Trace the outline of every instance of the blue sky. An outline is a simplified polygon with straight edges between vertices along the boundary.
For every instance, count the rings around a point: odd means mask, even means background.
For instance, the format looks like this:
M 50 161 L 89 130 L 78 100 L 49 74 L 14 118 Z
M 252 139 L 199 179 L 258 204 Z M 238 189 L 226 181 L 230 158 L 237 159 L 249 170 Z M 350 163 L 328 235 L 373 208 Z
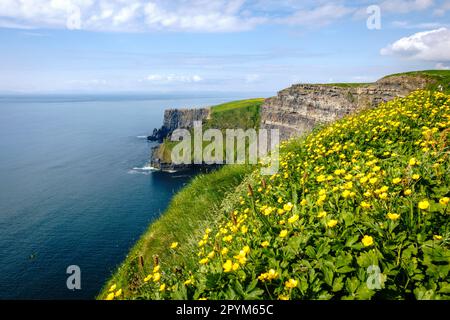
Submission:
M 46 93 L 51 92 L 126 92 L 219 91 L 274 92 L 295 83 L 362 82 L 373 81 L 386 74 L 419 69 L 450 69 L 450 0 L 335 1 L 253 0 L 170 0 L 117 0 L 113 1 L 93 0 L 0 0 L 0 92 Z M 380 12 L 381 29 L 369 29 L 367 8 L 373 4 Z

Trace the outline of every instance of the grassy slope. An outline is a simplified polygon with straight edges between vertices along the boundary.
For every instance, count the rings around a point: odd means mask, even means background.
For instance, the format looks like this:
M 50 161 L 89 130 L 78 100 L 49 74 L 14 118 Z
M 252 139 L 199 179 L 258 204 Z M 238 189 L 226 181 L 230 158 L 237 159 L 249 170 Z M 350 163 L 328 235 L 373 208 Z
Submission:
M 243 166 L 228 166 L 209 174 L 197 176 L 173 198 L 168 208 L 161 217 L 154 222 L 131 250 L 123 264 L 119 267 L 98 296 L 101 299 L 106 297 L 108 289 L 113 283 L 122 288 L 124 296 L 130 298 L 141 294 L 142 279 L 150 270 L 150 266 L 153 262 L 153 258 L 156 254 L 165 268 L 171 269 L 175 266 L 184 265 L 191 268 L 196 259 L 191 253 L 201 227 L 215 222 L 218 217 L 222 216 L 221 209 L 227 204 L 223 201 L 226 194 L 233 191 L 250 171 L 251 167 Z M 175 241 L 180 242 L 180 248 L 175 255 L 173 250 L 169 250 L 170 244 Z M 144 269 L 139 264 L 139 256 L 144 260 Z
M 204 231 L 203 242 L 197 246 L 187 245 L 181 239 L 179 262 L 190 267 L 182 267 L 179 274 L 174 273 L 174 258 L 170 258 L 170 269 L 161 259 L 161 280 L 144 283 L 141 276 L 142 291 L 130 298 L 247 299 L 291 298 L 296 299 L 366 299 L 374 297 L 388 299 L 410 298 L 425 299 L 446 299 L 450 290 L 448 281 L 450 253 L 449 246 L 450 240 L 447 199 L 450 183 L 448 172 L 450 168 L 448 144 L 450 125 L 450 97 L 441 94 L 435 95 L 422 91 L 403 99 L 397 99 L 384 105 L 326 126 L 303 139 L 288 141 L 282 149 L 281 172 L 271 178 L 254 176 L 227 198 L 235 200 L 210 223 L 194 228 L 197 232 L 211 227 L 211 232 Z M 372 290 L 365 285 L 368 275 L 366 269 L 372 265 L 378 265 L 383 273 L 382 289 Z M 260 280 L 269 269 L 273 269 L 272 280 Z M 163 293 L 157 289 L 162 282 L 168 287 Z M 253 194 L 246 192 L 247 183 L 252 184 Z M 285 284 L 290 278 L 293 288 L 289 289 Z M 226 271 L 232 264 L 236 266 L 236 271 Z M 261 246 L 264 240 L 269 242 L 267 249 Z M 370 235 L 367 245 L 361 240 Z M 249 253 L 244 253 L 245 246 L 249 246 Z M 197 242 L 203 235 L 196 233 Z M 389 218 L 388 213 L 397 214 L 393 218 Z M 233 219 L 229 213 L 237 212 Z M 220 251 L 226 246 L 228 253 Z M 205 264 L 199 261 L 208 257 Z M 231 265 L 224 264 L 228 259 Z
M 264 100 L 263 98 L 257 98 L 253 99 L 234 101 L 214 106 L 211 107 L 211 114 L 210 119 L 205 120 L 203 126 L 203 132 L 209 128 L 219 129 L 220 130 L 238 128 L 246 129 L 259 127 L 260 119 L 260 108 Z M 159 157 L 163 162 L 170 163 L 171 157 L 171 152 L 173 148 L 178 142 L 173 142 L 166 139 L 160 146 L 157 152 Z M 204 142 L 205 146 L 210 142 Z M 193 137 L 192 131 L 191 136 Z

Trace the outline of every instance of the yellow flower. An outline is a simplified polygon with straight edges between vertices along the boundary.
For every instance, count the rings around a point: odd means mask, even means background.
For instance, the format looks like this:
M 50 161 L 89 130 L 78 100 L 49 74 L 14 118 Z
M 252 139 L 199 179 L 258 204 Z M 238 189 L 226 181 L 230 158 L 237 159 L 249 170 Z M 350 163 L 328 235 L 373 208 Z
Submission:
M 265 208 L 263 212 L 266 216 L 271 214 L 273 212 L 273 208 L 272 207 L 269 207 Z
M 211 259 L 215 256 L 215 252 L 214 251 L 210 251 L 212 252 L 208 253 L 207 257 Z
M 327 213 L 326 211 L 320 211 L 317 216 L 318 218 L 322 218 L 326 217 Z
M 439 200 L 440 204 L 445 205 L 446 205 L 450 202 L 450 198 L 446 197 L 444 197 Z
M 222 249 L 221 252 L 222 255 L 226 255 L 228 253 L 229 249 L 225 247 L 225 248 Z
M 429 208 L 430 204 L 429 203 L 427 200 L 422 200 L 424 201 L 420 201 L 418 205 L 419 209 L 425 210 Z
M 152 280 L 153 275 L 149 274 L 148 276 L 144 278 L 144 282 L 148 282 L 151 278 Z
M 280 207 L 277 211 L 278 214 L 281 215 L 285 213 L 286 212 L 282 209 Z
M 158 265 L 153 268 L 153 273 L 155 273 L 159 272 L 160 268 L 160 266 Z
M 193 280 L 191 279 L 189 279 L 185 281 L 184 284 L 186 286 L 192 284 L 193 284 Z
M 160 293 L 161 292 L 165 291 L 166 287 L 166 284 L 161 284 L 159 288 Z
M 400 214 L 392 213 L 388 213 L 387 215 L 388 219 L 393 220 L 391 221 L 395 221 L 399 219 L 400 218 Z
M 412 190 L 410 189 L 408 189 L 404 191 L 404 195 L 406 195 L 407 196 L 412 194 Z
M 350 196 L 351 192 L 348 190 L 344 190 L 346 191 L 343 191 L 342 195 L 344 198 L 348 198 Z
M 115 284 L 111 285 L 111 287 L 109 288 L 109 292 L 111 292 L 115 290 L 116 288 L 116 284 Z
M 307 204 L 307 200 L 306 199 L 302 199 L 300 203 L 303 207 L 304 206 Z
M 298 283 L 298 281 L 291 278 L 290 280 L 289 278 L 289 280 L 285 282 L 285 287 L 288 288 L 292 289 L 293 288 L 297 287 Z
M 245 254 L 248 254 L 250 251 L 250 247 L 248 246 L 244 246 L 242 250 Z
M 411 158 L 409 161 L 409 165 L 412 166 L 414 166 L 418 164 L 418 160 L 417 162 L 416 158 Z
M 279 197 L 277 201 L 277 202 L 281 204 L 283 202 L 283 198 L 281 197 Z
M 247 233 L 248 229 L 248 227 L 247 226 L 243 226 L 241 227 L 241 231 L 243 234 Z
M 209 259 L 208 258 L 204 258 L 200 260 L 199 263 L 203 265 L 208 263 L 209 261 Z
M 286 211 L 291 211 L 293 207 L 293 204 L 290 202 L 289 202 L 283 206 L 283 209 Z
M 392 181 L 393 184 L 397 184 L 401 182 L 402 179 L 400 178 L 394 178 Z
M 439 235 L 434 235 L 433 238 L 434 240 L 438 241 L 443 239 L 443 237 Z
M 153 276 L 153 280 L 154 282 L 158 282 L 160 280 L 161 276 L 162 275 L 158 272 L 156 273 L 154 273 Z
M 373 245 L 373 237 L 366 235 L 365 235 L 361 241 L 365 247 Z
M 368 181 L 372 184 L 375 184 L 378 180 L 378 178 L 372 178 Z
M 287 236 L 288 232 L 287 230 L 282 230 L 279 235 L 282 239 L 283 238 Z
M 294 215 L 288 219 L 288 222 L 292 224 L 292 223 L 296 222 L 299 218 L 299 215 L 296 214 Z
M 224 272 L 228 272 L 232 271 L 233 268 L 233 264 L 231 260 L 227 260 L 223 265 Z
M 115 292 L 115 297 L 118 297 L 122 295 L 122 289 L 119 289 L 119 290 Z
M 361 205 L 362 208 L 366 209 L 371 207 L 371 204 L 365 201 L 362 201 L 360 205 Z
M 269 246 L 270 245 L 269 241 L 263 241 L 261 244 L 262 247 L 265 248 Z
M 223 237 L 223 241 L 227 242 L 231 242 L 233 238 L 232 235 L 228 235 L 228 236 Z
M 333 219 L 329 221 L 328 220 L 327 226 L 331 228 L 335 227 L 337 225 L 338 221 Z
M 420 176 L 419 174 L 413 174 L 412 177 L 412 179 L 417 180 L 421 177 Z
M 278 298 L 280 300 L 289 300 L 289 296 L 283 295 L 279 295 Z
M 268 272 L 264 273 L 263 273 L 257 278 L 261 281 L 270 281 L 278 277 L 278 273 L 273 269 L 270 269 Z
M 178 244 L 178 242 L 173 242 L 170 247 L 172 249 L 173 249 L 177 248 Z
M 114 292 L 112 292 L 108 294 L 105 300 L 113 300 L 115 296 Z
M 384 192 L 380 194 L 379 197 L 381 199 L 387 199 L 388 195 L 386 192 Z

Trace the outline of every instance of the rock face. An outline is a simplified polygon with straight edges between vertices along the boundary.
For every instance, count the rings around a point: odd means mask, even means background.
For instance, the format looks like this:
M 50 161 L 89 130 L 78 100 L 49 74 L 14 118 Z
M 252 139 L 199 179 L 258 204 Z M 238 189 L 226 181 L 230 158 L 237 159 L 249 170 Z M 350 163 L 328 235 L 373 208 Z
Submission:
M 200 108 L 198 109 L 169 109 L 165 110 L 164 115 L 163 126 L 159 129 L 155 128 L 152 135 L 148 136 L 148 140 L 162 142 L 164 138 L 168 137 L 175 129 L 179 128 L 183 128 L 188 129 L 193 127 L 193 121 L 201 121 L 209 117 L 210 113 L 210 108 Z
M 301 135 L 309 131 L 317 124 L 330 122 L 361 109 L 372 108 L 383 102 L 399 97 L 403 97 L 412 91 L 425 88 L 432 81 L 425 77 L 397 76 L 391 76 L 382 79 L 372 84 L 357 86 L 340 86 L 305 84 L 297 84 L 278 92 L 277 96 L 266 99 L 261 110 L 261 129 L 280 129 L 280 139 L 284 140 L 290 137 Z

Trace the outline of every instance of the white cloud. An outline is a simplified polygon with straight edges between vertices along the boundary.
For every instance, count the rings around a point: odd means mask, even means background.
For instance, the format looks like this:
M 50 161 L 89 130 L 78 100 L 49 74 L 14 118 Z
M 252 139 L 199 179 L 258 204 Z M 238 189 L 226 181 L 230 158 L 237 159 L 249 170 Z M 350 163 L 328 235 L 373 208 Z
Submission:
M 385 11 L 395 13 L 408 13 L 414 11 L 419 11 L 427 9 L 434 5 L 434 0 L 387 0 L 383 2 L 380 5 L 382 12 Z
M 399 39 L 385 48 L 381 49 L 380 53 L 383 55 L 396 55 L 413 59 L 425 61 L 434 61 L 439 62 L 446 61 L 450 61 L 450 30 L 446 28 L 441 28 L 434 30 L 416 33 L 410 36 Z
M 284 17 L 277 20 L 279 23 L 293 25 L 307 25 L 312 27 L 326 25 L 335 21 L 351 13 L 355 12 L 355 9 L 350 8 L 342 5 L 332 4 L 328 4 L 321 6 L 310 9 L 301 9 L 295 12 L 290 16 Z
M 444 1 L 439 7 L 434 10 L 434 14 L 437 16 L 443 16 L 448 12 L 446 11 L 450 11 L 450 1 L 446 0 L 448 1 Z
M 157 83 L 195 83 L 203 81 L 203 78 L 198 75 L 181 75 L 171 74 L 167 75 L 155 74 L 150 74 L 145 78 L 145 82 L 146 81 Z
M 436 69 L 441 70 L 450 70 L 450 65 L 446 65 L 442 63 L 437 63 L 435 66 Z

